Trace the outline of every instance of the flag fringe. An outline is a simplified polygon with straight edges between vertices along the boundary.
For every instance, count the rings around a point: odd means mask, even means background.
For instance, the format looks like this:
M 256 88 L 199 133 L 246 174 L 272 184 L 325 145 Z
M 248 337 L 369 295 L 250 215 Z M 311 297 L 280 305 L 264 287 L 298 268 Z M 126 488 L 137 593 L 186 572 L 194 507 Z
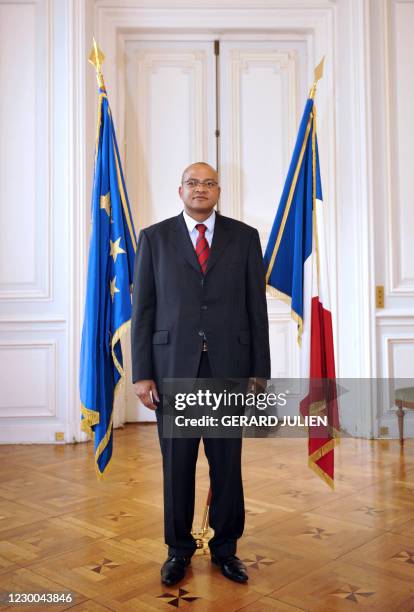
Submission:
M 331 489 L 335 489 L 334 480 L 327 474 L 314 462 L 309 458 L 308 460 L 308 464 L 309 468 L 313 470 L 319 477 L 329 485 Z
M 114 364 L 120 376 L 120 378 L 114 388 L 113 409 L 117 396 L 117 395 L 125 378 L 125 371 L 116 357 L 114 350 L 115 346 L 121 339 L 126 332 L 130 327 L 130 319 L 118 327 L 113 335 L 111 343 L 112 359 L 113 357 Z M 113 430 L 113 410 L 112 410 L 109 424 L 106 432 L 95 452 L 95 468 L 100 479 L 107 475 L 109 467 L 111 464 L 111 459 L 106 465 L 103 472 L 100 471 L 98 462 L 99 458 L 105 450 L 110 440 Z
M 320 448 L 308 457 L 308 466 L 323 480 L 334 490 L 334 480 L 327 474 L 323 471 L 317 463 L 320 459 L 330 452 L 333 452 L 335 447 L 337 447 L 340 443 L 340 438 L 334 437 L 327 442 Z
M 323 457 L 329 452 L 334 450 L 335 447 L 339 445 L 340 438 L 334 437 L 325 443 L 318 449 L 312 453 L 309 457 L 309 461 L 315 462 L 319 460 Z
M 271 297 L 275 297 L 281 300 L 286 303 L 290 307 L 290 311 L 291 317 L 297 324 L 298 328 L 297 341 L 300 348 L 302 341 L 303 325 L 303 318 L 297 313 L 293 309 L 291 305 L 291 296 L 290 296 L 268 284 L 266 284 L 266 291 Z
M 311 403 L 308 408 L 308 412 L 309 416 L 317 416 L 321 415 L 326 407 L 326 400 L 321 400 L 316 402 Z M 339 438 L 341 435 L 341 431 L 336 428 L 332 425 L 328 425 L 328 430 L 332 438 Z M 325 412 L 326 414 L 326 409 Z
M 81 430 L 92 437 L 93 433 L 92 428 L 95 425 L 99 423 L 99 412 L 95 410 L 88 409 L 81 403 L 81 413 L 83 417 L 81 420 Z
M 111 345 L 111 350 L 114 364 L 121 377 L 114 388 L 114 392 L 113 407 L 118 393 L 125 378 L 125 371 L 116 357 L 114 350 L 115 346 L 121 339 L 130 327 L 130 319 L 117 328 L 112 338 Z M 98 462 L 101 455 L 108 445 L 113 429 L 113 412 L 112 412 L 109 424 L 106 432 L 95 452 L 95 468 L 97 476 L 102 479 L 108 472 L 111 461 L 109 461 L 105 467 L 103 472 L 100 471 Z M 99 423 L 99 412 L 86 408 L 82 403 L 81 408 L 81 412 L 84 418 L 81 421 L 81 429 L 86 433 L 94 440 L 95 435 L 92 427 Z
M 99 458 L 106 448 L 113 432 L 113 412 L 112 410 L 110 421 L 104 439 L 103 437 L 95 452 L 95 470 L 99 479 L 103 479 L 104 475 L 107 475 L 111 461 L 106 464 L 104 470 L 101 472 L 99 468 Z M 121 381 L 120 379 L 117 384 L 114 391 L 114 404 L 118 386 Z
M 123 336 L 129 329 L 131 320 L 129 319 L 116 329 L 112 337 L 111 344 L 111 349 L 113 361 L 116 368 L 122 379 L 125 377 L 125 372 L 122 366 L 118 360 L 116 356 L 114 351 L 116 344 L 120 341 Z

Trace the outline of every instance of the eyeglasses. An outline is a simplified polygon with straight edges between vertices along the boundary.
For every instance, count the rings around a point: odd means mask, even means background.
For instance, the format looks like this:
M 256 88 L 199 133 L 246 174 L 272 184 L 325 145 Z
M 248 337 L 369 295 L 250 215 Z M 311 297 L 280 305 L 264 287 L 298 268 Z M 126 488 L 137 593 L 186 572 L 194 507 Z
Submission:
M 199 181 L 198 179 L 189 179 L 185 181 L 184 182 L 184 183 L 188 188 L 193 189 L 200 185 L 207 188 L 207 189 L 211 190 L 218 186 L 218 184 L 216 181 L 212 180 Z

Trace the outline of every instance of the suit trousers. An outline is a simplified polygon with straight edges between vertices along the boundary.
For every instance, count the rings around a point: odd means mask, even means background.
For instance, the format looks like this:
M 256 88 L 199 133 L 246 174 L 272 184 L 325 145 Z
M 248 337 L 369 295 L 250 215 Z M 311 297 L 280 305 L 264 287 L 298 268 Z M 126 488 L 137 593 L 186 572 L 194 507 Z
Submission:
M 195 476 L 200 438 L 162 438 L 162 404 L 156 411 L 158 430 L 163 462 L 164 518 L 164 533 L 169 555 L 192 555 L 196 549 L 196 543 L 191 533 L 194 515 L 195 495 Z M 207 438 L 203 437 L 205 455 L 208 461 L 212 493 L 209 516 L 209 522 L 215 534 L 209 542 L 209 547 L 212 554 L 220 556 L 232 555 L 236 553 L 237 541 L 243 533 L 245 516 L 241 464 L 242 438 Z M 211 378 L 211 371 L 207 352 L 201 352 L 198 378 Z

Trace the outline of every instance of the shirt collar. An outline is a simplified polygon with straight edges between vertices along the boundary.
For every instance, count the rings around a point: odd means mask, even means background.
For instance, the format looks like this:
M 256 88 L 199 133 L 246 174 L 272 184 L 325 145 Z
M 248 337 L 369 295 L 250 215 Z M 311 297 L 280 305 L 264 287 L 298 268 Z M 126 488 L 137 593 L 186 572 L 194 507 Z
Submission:
M 216 212 L 214 209 L 210 215 L 207 219 L 202 222 L 200 222 L 194 219 L 183 210 L 183 216 L 189 232 L 190 233 L 192 232 L 197 224 L 202 223 L 206 226 L 208 230 L 212 232 L 214 229 Z

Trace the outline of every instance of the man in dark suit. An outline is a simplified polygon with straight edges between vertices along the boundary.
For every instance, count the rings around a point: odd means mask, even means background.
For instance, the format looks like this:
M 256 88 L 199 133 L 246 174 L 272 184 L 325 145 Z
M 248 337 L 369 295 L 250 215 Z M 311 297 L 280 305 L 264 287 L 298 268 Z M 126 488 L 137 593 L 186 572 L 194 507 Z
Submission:
M 179 194 L 184 204 L 184 211 L 177 216 L 151 226 L 140 232 L 135 262 L 131 342 L 133 379 L 136 395 L 148 408 L 157 410 L 157 422 L 163 459 L 165 540 L 168 547 L 168 557 L 161 570 L 162 581 L 169 586 L 181 580 L 197 546 L 191 532 L 194 511 L 195 473 L 200 438 L 167 438 L 162 435 L 162 400 L 159 393 L 163 378 L 256 378 L 265 379 L 270 377 L 270 357 L 264 269 L 258 231 L 250 226 L 216 213 L 214 209 L 220 194 L 217 172 L 208 164 L 200 162 L 189 166 L 183 173 Z M 209 542 L 212 562 L 218 565 L 225 576 L 238 582 L 246 582 L 248 578 L 245 567 L 235 554 L 237 541 L 244 529 L 244 505 L 241 469 L 241 438 L 203 438 L 205 452 L 209 463 L 212 494 L 210 510 L 210 524 L 214 530 L 214 536 Z

